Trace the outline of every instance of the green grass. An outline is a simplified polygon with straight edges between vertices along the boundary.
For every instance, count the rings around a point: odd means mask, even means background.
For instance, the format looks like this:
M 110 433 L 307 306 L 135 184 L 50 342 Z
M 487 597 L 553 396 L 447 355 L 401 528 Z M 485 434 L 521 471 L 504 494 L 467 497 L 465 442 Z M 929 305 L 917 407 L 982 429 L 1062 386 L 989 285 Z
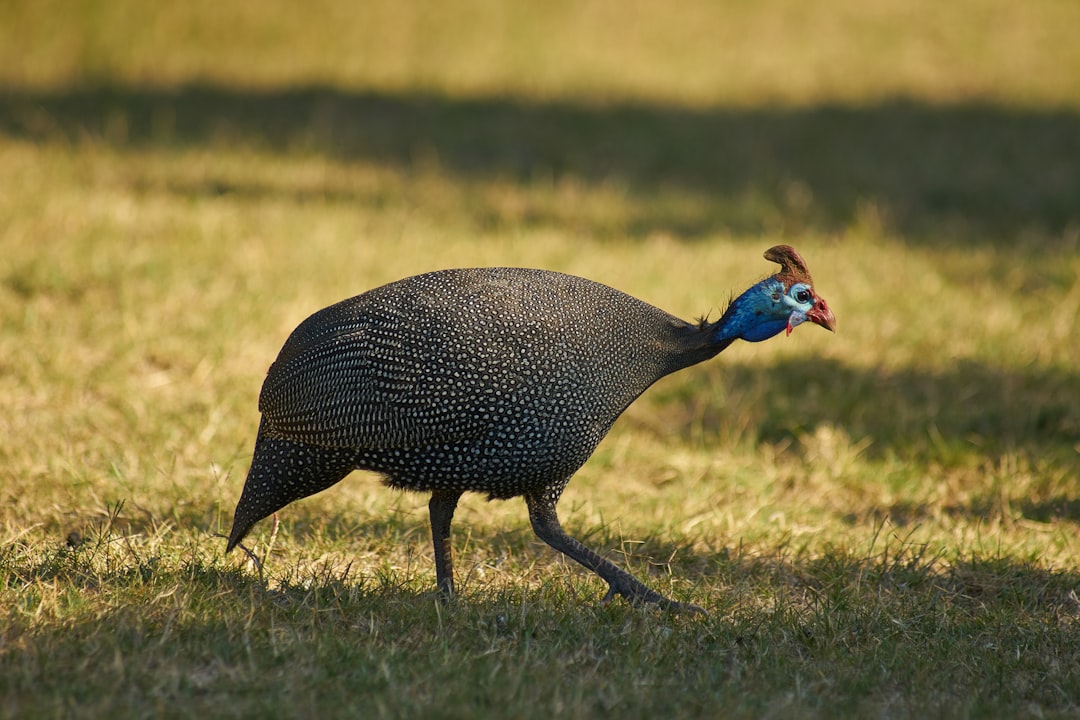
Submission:
M 1071 717 L 1080 712 L 1080 47 L 1073 40 L 1080 5 L 1047 0 L 1019 4 L 852 2 L 687 3 L 682 10 L 608 2 L 539 4 L 265 3 L 222 1 L 164 8 L 132 2 L 0 3 L 0 717 L 193 716 L 553 717 L 615 713 L 628 717 Z M 436 602 L 424 496 L 394 493 L 361 474 L 284 510 L 273 546 L 267 521 L 248 538 L 266 570 L 222 550 L 255 439 L 259 383 L 285 337 L 310 311 L 378 284 L 436 267 L 500 264 L 546 267 L 599 279 L 687 318 L 712 311 L 771 269 L 760 252 L 781 241 L 800 249 L 839 319 L 835 337 L 812 327 L 760 345 L 734 345 L 715 360 L 662 381 L 629 410 L 569 487 L 559 508 L 568 529 L 671 596 L 708 607 L 708 619 L 598 603 L 603 584 L 533 538 L 522 501 L 463 500 L 454 536 L 461 599 L 446 608 Z

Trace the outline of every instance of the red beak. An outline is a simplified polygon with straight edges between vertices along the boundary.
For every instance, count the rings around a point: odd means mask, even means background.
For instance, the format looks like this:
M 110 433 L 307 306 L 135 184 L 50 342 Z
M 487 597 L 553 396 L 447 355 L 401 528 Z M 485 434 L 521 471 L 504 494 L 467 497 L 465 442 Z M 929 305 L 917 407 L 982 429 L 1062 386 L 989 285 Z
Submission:
M 824 299 L 825 298 L 817 297 L 814 305 L 806 314 L 806 318 L 816 324 L 830 331 L 835 332 L 836 324 L 835 316 Z

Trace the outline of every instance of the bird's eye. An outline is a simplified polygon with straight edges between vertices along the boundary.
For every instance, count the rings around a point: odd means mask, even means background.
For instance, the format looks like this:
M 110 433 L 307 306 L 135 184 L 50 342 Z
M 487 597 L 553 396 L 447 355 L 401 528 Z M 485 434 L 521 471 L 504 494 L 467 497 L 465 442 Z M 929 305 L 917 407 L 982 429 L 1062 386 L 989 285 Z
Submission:
M 809 302 L 811 298 L 811 294 L 806 288 L 798 289 L 794 295 L 795 300 L 801 304 Z

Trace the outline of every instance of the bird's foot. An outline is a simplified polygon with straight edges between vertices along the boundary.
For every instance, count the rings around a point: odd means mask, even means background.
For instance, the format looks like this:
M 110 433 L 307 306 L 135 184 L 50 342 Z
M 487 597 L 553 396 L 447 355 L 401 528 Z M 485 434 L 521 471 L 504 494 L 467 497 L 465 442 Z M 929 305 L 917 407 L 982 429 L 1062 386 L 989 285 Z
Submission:
M 702 607 L 695 604 L 675 601 L 666 598 L 659 606 L 669 612 L 680 613 L 684 613 L 692 615 L 700 615 L 704 617 L 708 617 L 708 612 Z
M 635 580 L 631 583 L 610 583 L 608 591 L 602 599 L 601 604 L 605 606 L 611 602 L 616 595 L 621 595 L 633 605 L 651 604 L 670 612 L 707 615 L 707 611 L 698 605 L 671 600 Z

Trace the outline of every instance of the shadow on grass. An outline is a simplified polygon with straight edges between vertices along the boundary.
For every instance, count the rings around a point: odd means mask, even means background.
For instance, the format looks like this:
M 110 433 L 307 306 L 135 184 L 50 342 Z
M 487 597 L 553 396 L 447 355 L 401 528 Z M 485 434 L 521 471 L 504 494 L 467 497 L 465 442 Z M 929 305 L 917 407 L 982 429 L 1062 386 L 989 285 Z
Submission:
M 863 548 L 833 547 L 807 552 L 781 542 L 775 549 L 735 547 L 713 551 L 649 539 L 625 557 L 605 550 L 614 542 L 603 529 L 588 541 L 653 586 L 669 575 L 687 581 L 730 611 L 738 611 L 739 597 L 772 598 L 774 611 L 784 602 L 797 610 L 813 610 L 826 595 L 848 607 L 878 603 L 887 597 L 917 604 L 923 596 L 948 597 L 950 606 L 985 610 L 989 604 L 1010 604 L 1029 612 L 1063 613 L 1065 617 L 1080 618 L 1080 573 L 1043 566 L 1037 559 L 993 556 L 946 557 L 947 552 L 906 540 L 901 533 L 885 527 Z M 376 599 L 428 603 L 436 596 L 416 575 L 435 575 L 422 567 L 371 572 L 318 560 L 291 567 L 269 567 L 265 580 L 208 550 L 163 546 L 150 555 L 136 547 L 123 535 L 108 531 L 77 549 L 58 541 L 49 547 L 12 544 L 0 551 L 0 574 L 7 588 L 28 588 L 40 582 L 53 589 L 136 591 L 132 599 L 153 597 L 152 588 L 182 585 L 191 593 L 219 599 L 234 594 L 280 608 L 304 606 L 330 596 L 353 603 Z M 525 579 L 531 560 L 513 562 L 520 581 L 511 574 L 495 585 L 479 579 L 464 585 L 461 603 L 482 607 L 512 599 L 533 603 L 567 588 L 565 574 L 549 568 L 539 568 L 541 588 L 528 588 Z M 473 546 L 498 550 L 501 545 L 513 545 L 512 552 L 560 557 L 538 542 L 525 548 L 531 536 L 526 529 L 505 531 L 479 527 L 472 532 Z M 359 524 L 366 536 L 384 537 L 404 531 L 395 520 L 372 519 Z M 598 607 L 599 593 L 595 598 L 575 592 L 566 604 Z M 319 531 L 330 537 L 346 536 L 335 519 Z M 575 576 L 599 584 L 593 574 L 567 561 Z M 748 610 L 760 612 L 763 606 L 756 600 Z
M 151 703 L 160 696 L 165 672 L 169 699 L 210 696 L 216 703 L 239 692 L 267 698 L 279 709 L 281 680 L 305 672 L 299 687 L 351 687 L 359 698 L 374 687 L 389 697 L 408 697 L 411 677 L 421 689 L 433 679 L 451 682 L 468 668 L 488 682 L 468 682 L 470 698 L 500 685 L 506 668 L 528 662 L 527 673 L 543 677 L 586 664 L 587 689 L 595 676 L 669 678 L 672 687 L 700 692 L 787 692 L 794 676 L 825 677 L 862 697 L 869 685 L 885 692 L 980 694 L 987 706 L 1073 710 L 1080 684 L 1071 668 L 1080 660 L 1080 573 L 1053 569 L 1030 559 L 997 556 L 949 558 L 885 532 L 864 548 L 831 547 L 809 554 L 780 543 L 774 548 L 686 549 L 649 541 L 630 559 L 629 568 L 644 579 L 643 557 L 677 557 L 651 584 L 664 591 L 667 573 L 692 586 L 687 598 L 708 608 L 709 617 L 673 617 L 654 608 L 636 609 L 619 600 L 602 607 L 598 581 L 582 569 L 564 572 L 517 561 L 500 579 L 473 579 L 456 602 L 443 607 L 411 570 L 364 571 L 319 560 L 273 567 L 266 582 L 202 546 L 163 543 L 158 557 L 148 557 L 110 531 L 82 548 L 0 548 L 0 594 L 20 611 L 0 631 L 0 663 L 10 708 L 12 691 L 31 707 L 38 696 L 97 696 L 124 681 L 125 699 Z M 335 519 L 317 532 L 341 538 L 357 531 L 387 540 L 403 533 L 400 517 L 339 527 Z M 475 545 L 496 546 L 503 534 L 482 528 L 475 531 Z M 95 673 L 73 673 L 68 658 L 95 669 Z M 724 698 L 705 702 L 714 711 Z
M 713 444 L 732 437 L 753 441 L 785 444 L 811 436 L 820 428 L 841 428 L 858 452 L 872 457 L 901 456 L 948 465 L 962 464 L 974 454 L 995 462 L 1017 454 L 1036 464 L 1043 462 L 1065 466 L 1075 462 L 1080 440 L 1080 407 L 1072 400 L 1080 395 L 1080 374 L 1058 368 L 1034 367 L 1012 370 L 966 360 L 957 361 L 952 368 L 939 372 L 910 367 L 897 370 L 876 370 L 850 366 L 833 359 L 807 358 L 777 361 L 766 366 L 721 363 L 693 368 L 682 375 L 684 382 L 659 391 L 654 401 L 665 432 Z M 1077 515 L 1074 502 L 1060 505 L 1071 516 Z M 1050 508 L 1031 508 L 1035 515 L 1050 512 Z
M 838 701 L 854 706 L 870 692 L 890 698 L 908 694 L 919 708 L 927 696 L 965 699 L 1009 716 L 1033 710 L 1074 712 L 1079 679 L 1068 669 L 1080 661 L 1078 575 L 1008 558 L 968 558 L 946 567 L 919 548 L 898 543 L 863 554 L 837 550 L 815 558 L 797 555 L 696 555 L 678 568 L 699 586 L 695 599 L 710 609 L 709 617 L 673 617 L 654 609 L 634 609 L 619 601 L 603 608 L 557 579 L 538 588 L 478 587 L 447 607 L 413 588 L 311 569 L 270 587 L 217 561 L 177 556 L 151 569 L 115 550 L 108 564 L 88 553 L 63 551 L 52 568 L 32 567 L 0 552 L 0 572 L 19 607 L 46 607 L 45 613 L 19 612 L 0 631 L 5 707 L 39 709 L 44 701 L 85 709 L 89 703 L 152 715 L 164 706 L 205 707 L 214 715 L 265 707 L 267 715 L 332 714 L 342 707 L 366 707 L 377 696 L 384 717 L 400 715 L 395 709 L 468 710 L 515 709 L 520 688 L 546 682 L 530 700 L 548 717 L 547 698 L 573 680 L 586 693 L 614 686 L 635 704 L 650 703 L 646 717 L 680 706 L 669 697 L 699 697 L 702 718 L 746 695 L 765 703 L 807 676 L 829 683 L 811 699 L 835 711 Z M 454 689 L 456 682 L 465 686 L 448 701 L 431 686 Z
M 39 142 L 94 140 L 119 147 L 250 148 L 273 153 L 313 153 L 346 161 L 363 161 L 404 169 L 431 167 L 460 178 L 550 184 L 565 179 L 593 186 L 616 186 L 632 200 L 620 236 L 642 237 L 658 230 L 692 238 L 723 230 L 754 233 L 764 230 L 832 232 L 849 226 L 869 210 L 889 229 L 926 242 L 1012 243 L 1018 235 L 1035 236 L 1052 252 L 1080 222 L 1080 116 L 1073 110 L 1017 109 L 971 102 L 943 105 L 900 99 L 875 105 L 796 108 L 694 108 L 629 102 L 596 104 L 570 100 L 541 101 L 515 97 L 453 98 L 433 94 L 350 91 L 320 86 L 264 90 L 192 85 L 173 89 L 132 86 L 45 91 L 0 89 L 0 133 Z M 276 192 L 272 182 L 247 186 L 208 176 L 204 185 L 188 185 L 180 191 L 210 194 Z M 348 201 L 351 190 L 327 187 L 318 194 Z

